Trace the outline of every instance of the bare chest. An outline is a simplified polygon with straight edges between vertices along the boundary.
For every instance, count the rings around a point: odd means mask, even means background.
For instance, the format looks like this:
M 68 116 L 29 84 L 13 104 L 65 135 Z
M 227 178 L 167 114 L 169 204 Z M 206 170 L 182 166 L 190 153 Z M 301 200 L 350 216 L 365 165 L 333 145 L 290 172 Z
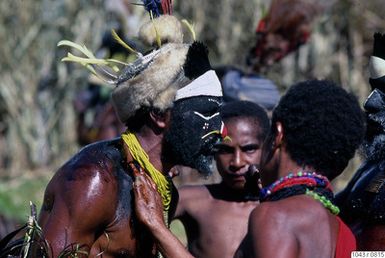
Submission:
M 191 210 L 191 214 L 194 219 L 200 224 L 207 227 L 218 229 L 227 230 L 227 229 L 232 230 L 239 227 L 241 225 L 247 224 L 248 219 L 251 212 L 256 206 L 258 202 L 232 202 L 220 200 L 212 200 L 205 205 L 200 207 L 197 207 Z
M 232 257 L 247 232 L 247 223 L 250 214 L 257 204 L 255 203 L 235 203 L 215 200 L 209 205 L 202 207 L 198 210 L 192 211 L 191 216 L 197 226 L 196 230 L 190 231 L 191 248 L 195 249 L 196 254 L 200 253 L 202 257 Z M 213 245 L 219 248 L 212 248 Z

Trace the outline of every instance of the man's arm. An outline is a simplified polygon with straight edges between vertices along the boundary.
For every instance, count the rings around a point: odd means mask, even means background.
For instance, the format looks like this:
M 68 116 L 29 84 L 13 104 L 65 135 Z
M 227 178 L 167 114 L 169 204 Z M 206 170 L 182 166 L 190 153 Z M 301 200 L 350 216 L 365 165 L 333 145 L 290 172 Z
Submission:
M 75 250 L 79 248 L 89 254 L 92 247 L 99 234 L 103 234 L 103 227 L 107 225 L 109 220 L 113 219 L 115 201 L 113 201 L 116 193 L 117 186 L 114 180 L 102 180 L 106 175 L 95 166 L 81 167 L 83 168 L 64 167 L 56 174 L 47 187 L 39 220 L 44 236 L 49 243 L 53 253 L 53 257 L 57 257 L 63 250 Z M 83 255 L 82 257 L 88 257 L 88 255 Z
M 166 226 L 163 220 L 163 208 L 161 198 L 154 183 L 142 169 L 138 170 L 135 166 L 131 166 L 135 179 L 133 188 L 135 197 L 135 210 L 139 221 L 145 225 L 149 229 L 153 236 L 161 253 L 168 258 L 192 258 L 193 256 L 187 251 L 185 247 L 172 233 Z

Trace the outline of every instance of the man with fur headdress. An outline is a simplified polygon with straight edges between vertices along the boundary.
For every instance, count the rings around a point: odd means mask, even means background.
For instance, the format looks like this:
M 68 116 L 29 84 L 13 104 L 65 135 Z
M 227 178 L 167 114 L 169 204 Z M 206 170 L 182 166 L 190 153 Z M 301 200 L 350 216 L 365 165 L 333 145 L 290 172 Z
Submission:
M 137 222 L 132 191 L 134 183 L 141 184 L 134 180 L 134 174 L 139 169 L 149 175 L 161 196 L 165 224 L 169 224 L 169 220 L 173 215 L 177 201 L 177 193 L 168 173 L 173 166 L 179 164 L 192 167 L 204 173 L 209 173 L 211 161 L 211 149 L 222 137 L 224 128 L 218 112 L 222 94 L 220 83 L 209 63 L 207 49 L 202 43 L 196 42 L 189 44 L 183 43 L 181 24 L 174 16 L 164 15 L 156 18 L 141 27 L 139 35 L 142 41 L 153 47 L 146 55 L 138 54 L 138 58 L 134 63 L 128 64 L 118 73 L 107 67 L 105 62 L 96 59 L 86 50 L 82 49 L 89 59 L 75 57 L 71 54 L 64 60 L 81 62 L 106 81 L 116 86 L 112 92 L 112 100 L 119 118 L 127 125 L 127 131 L 119 138 L 108 141 L 97 142 L 83 148 L 56 172 L 46 189 L 39 220 L 43 235 L 50 245 L 53 257 L 58 257 L 60 253 L 66 257 L 75 253 L 80 257 L 154 257 L 158 255 L 153 239 L 146 229 Z M 60 44 L 82 48 L 67 41 Z

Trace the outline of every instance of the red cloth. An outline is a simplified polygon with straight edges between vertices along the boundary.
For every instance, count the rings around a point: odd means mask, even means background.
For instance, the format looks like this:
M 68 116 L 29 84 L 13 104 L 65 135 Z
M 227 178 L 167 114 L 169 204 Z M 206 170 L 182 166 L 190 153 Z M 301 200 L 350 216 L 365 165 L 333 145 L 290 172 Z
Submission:
M 351 252 L 356 250 L 357 249 L 355 236 L 354 236 L 352 232 L 342 220 L 337 216 L 338 217 L 336 217 L 339 223 L 339 228 L 336 247 L 335 258 L 350 258 L 351 256 Z

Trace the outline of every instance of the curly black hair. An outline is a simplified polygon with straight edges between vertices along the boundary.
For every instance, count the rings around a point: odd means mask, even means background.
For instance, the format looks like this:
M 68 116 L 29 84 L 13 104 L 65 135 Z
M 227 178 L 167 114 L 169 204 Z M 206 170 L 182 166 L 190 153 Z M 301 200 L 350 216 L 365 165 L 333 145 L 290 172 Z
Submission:
M 221 118 L 225 122 L 231 119 L 236 118 L 248 118 L 252 119 L 256 122 L 258 127 L 260 127 L 261 131 L 258 137 L 262 140 L 264 140 L 267 134 L 270 127 L 270 121 L 267 114 L 266 110 L 262 107 L 254 102 L 242 100 L 238 100 L 234 101 L 227 102 L 221 106 L 220 111 Z
M 355 96 L 347 92 L 341 87 L 330 81 L 324 80 L 309 80 L 293 85 L 282 98 L 273 112 L 272 121 L 272 125 L 275 125 L 277 121 L 281 122 L 284 130 L 284 140 L 286 144 L 287 150 L 293 160 L 302 166 L 311 166 L 319 173 L 324 175 L 331 180 L 340 175 L 347 165 L 349 160 L 354 156 L 356 150 L 362 142 L 365 131 L 365 123 L 364 114 Z M 272 126 L 273 133 L 276 127 Z

